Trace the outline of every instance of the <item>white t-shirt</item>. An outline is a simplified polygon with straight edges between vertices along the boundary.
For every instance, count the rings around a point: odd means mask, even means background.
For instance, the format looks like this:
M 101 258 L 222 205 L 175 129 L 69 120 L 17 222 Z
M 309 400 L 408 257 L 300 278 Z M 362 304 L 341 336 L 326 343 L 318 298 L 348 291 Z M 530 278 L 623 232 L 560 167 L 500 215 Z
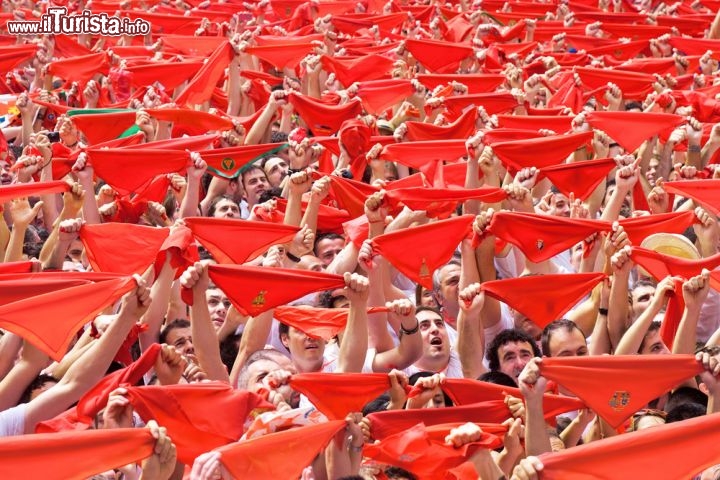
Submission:
M 14 436 L 23 435 L 25 432 L 25 419 L 27 404 L 22 404 L 0 412 L 0 437 Z
M 463 374 L 462 367 L 460 360 L 454 348 L 451 349 L 449 361 L 447 367 L 442 371 L 435 373 L 443 373 L 448 378 L 463 378 Z M 424 371 L 414 365 L 410 366 L 403 371 L 409 376 L 419 372 Z

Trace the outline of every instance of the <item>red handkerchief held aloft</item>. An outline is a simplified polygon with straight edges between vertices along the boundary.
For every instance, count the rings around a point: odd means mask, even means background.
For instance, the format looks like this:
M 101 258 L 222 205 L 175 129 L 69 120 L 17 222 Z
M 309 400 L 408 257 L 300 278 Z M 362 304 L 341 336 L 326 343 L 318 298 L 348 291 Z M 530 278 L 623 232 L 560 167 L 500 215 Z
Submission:
M 288 479 L 299 478 L 305 468 L 311 464 L 314 458 L 318 456 L 335 435 L 346 426 L 346 422 L 342 420 L 337 420 L 264 435 L 248 440 L 227 445 L 217 450 L 222 453 L 221 461 L 235 479 L 251 480 Z
M 209 265 L 209 277 L 221 290 L 227 294 L 231 301 L 242 314 L 253 316 L 276 307 L 293 301 L 309 293 L 345 287 L 345 282 L 342 276 L 322 272 L 306 271 L 299 271 L 294 269 L 253 267 L 249 266 Z M 182 297 L 186 304 L 192 305 L 192 298 L 191 291 L 183 289 Z
M 541 375 L 561 385 L 579 397 L 593 410 L 614 428 L 618 427 L 635 412 L 645 407 L 647 403 L 677 386 L 683 381 L 696 375 L 703 370 L 702 364 L 692 355 L 620 355 L 616 356 L 596 356 L 544 358 L 540 365 Z
M 366 404 L 386 391 L 390 389 L 391 384 L 388 375 L 383 373 L 303 373 L 291 376 L 289 384 L 293 389 L 302 393 L 323 413 L 331 420 L 344 419 L 348 413 L 360 412 Z
M 702 204 L 702 206 L 716 215 L 720 215 L 720 179 L 705 179 L 701 181 L 691 180 L 668 182 L 663 182 L 663 188 L 669 193 L 691 198 Z
M 0 439 L 0 455 L 4 459 L 0 464 L 0 477 L 6 479 L 34 478 L 53 479 L 84 479 L 127 464 L 132 464 L 152 455 L 155 442 L 148 428 L 128 428 L 126 429 L 108 429 L 13 436 Z M 39 461 L 38 453 L 42 451 L 42 461 Z
M 667 130 L 671 130 L 685 122 L 685 118 L 679 115 L 671 114 L 647 112 L 613 111 L 589 112 L 585 118 L 591 126 L 606 133 L 628 152 L 634 152 L 646 140 Z
M 90 321 L 105 308 L 113 303 L 135 286 L 134 280 L 129 277 L 121 277 L 113 280 L 72 287 L 36 296 L 4 305 L 0 309 L 0 326 L 24 338 L 56 361 L 60 361 L 65 354 L 73 337 L 81 327 Z M 56 314 L 63 311 L 62 315 Z
M 448 261 L 459 244 L 469 233 L 474 218 L 471 214 L 462 216 L 421 226 L 389 233 L 376 237 L 372 241 L 375 250 L 406 276 L 429 289 L 432 289 L 432 273 L 439 267 Z M 412 255 L 408 254 L 408 246 L 412 246 L 413 250 Z
M 161 247 L 169 235 L 169 228 L 159 228 L 123 223 L 108 223 L 95 225 L 84 225 L 80 231 L 80 238 L 86 250 L 89 261 L 95 271 L 127 274 L 142 274 L 149 266 L 153 264 Z
M 253 259 L 267 250 L 270 246 L 289 242 L 300 229 L 297 227 L 272 223 L 255 221 L 198 217 L 185 218 L 185 222 L 193 234 L 213 256 L 216 261 L 223 264 L 240 264 Z
M 533 275 L 516 278 L 484 282 L 481 287 L 487 294 L 509 305 L 543 328 L 548 324 L 559 319 L 578 302 L 601 281 L 607 277 L 602 273 L 580 273 L 578 274 L 563 274 Z
M 593 138 L 593 132 L 581 132 L 564 135 L 560 135 L 522 140 L 503 142 L 491 145 L 496 156 L 506 165 L 515 170 L 533 166 L 541 168 L 563 163 L 567 157 L 580 147 L 584 145 Z
M 619 474 L 624 478 L 655 478 L 674 479 L 689 478 L 720 462 L 720 452 L 715 448 L 706 448 L 720 442 L 720 412 L 691 419 L 627 434 L 616 436 L 555 453 L 544 454 L 540 457 L 544 467 L 539 477 L 543 480 L 588 479 L 616 479 Z M 672 458 L 672 461 L 658 461 L 659 458 Z
M 274 409 L 273 405 L 267 402 L 255 393 L 233 389 L 229 385 L 219 382 L 200 383 L 159 386 L 127 387 L 127 397 L 135 410 L 145 422 L 153 419 L 165 428 L 177 447 L 178 459 L 186 464 L 193 461 L 198 455 L 216 448 L 239 440 L 244 433 L 245 425 L 249 425 L 257 415 Z

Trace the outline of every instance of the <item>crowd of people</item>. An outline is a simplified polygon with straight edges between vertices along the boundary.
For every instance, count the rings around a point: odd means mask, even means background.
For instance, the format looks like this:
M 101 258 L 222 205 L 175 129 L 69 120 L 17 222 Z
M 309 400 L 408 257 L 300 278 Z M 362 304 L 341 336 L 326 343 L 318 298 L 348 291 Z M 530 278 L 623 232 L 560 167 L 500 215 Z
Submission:
M 460 1 L 150 0 L 69 0 L 62 3 L 9 0 L 3 4 L 3 21 L 38 21 L 50 6 L 149 21 L 148 35 L 0 35 L 0 107 L 6 108 L 0 141 L 0 453 L 0 477 L 78 479 L 274 479 L 333 480 L 657 478 L 719 480 L 720 364 L 720 3 L 716 0 L 668 3 L 658 0 Z

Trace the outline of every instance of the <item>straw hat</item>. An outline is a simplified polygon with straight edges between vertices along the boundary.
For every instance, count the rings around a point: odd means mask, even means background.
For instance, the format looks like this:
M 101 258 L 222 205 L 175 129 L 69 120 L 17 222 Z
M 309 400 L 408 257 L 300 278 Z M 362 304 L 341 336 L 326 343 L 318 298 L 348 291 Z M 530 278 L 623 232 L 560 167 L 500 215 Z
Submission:
M 663 254 L 691 260 L 697 260 L 702 257 L 691 241 L 684 236 L 679 234 L 661 233 L 649 235 L 641 244 L 641 247 Z

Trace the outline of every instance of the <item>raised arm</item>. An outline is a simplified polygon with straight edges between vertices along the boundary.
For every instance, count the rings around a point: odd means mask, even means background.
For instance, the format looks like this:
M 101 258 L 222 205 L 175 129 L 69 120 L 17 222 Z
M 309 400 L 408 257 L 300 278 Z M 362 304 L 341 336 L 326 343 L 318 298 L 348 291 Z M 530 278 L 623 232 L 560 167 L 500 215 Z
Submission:
M 682 288 L 682 293 L 685 305 L 678 329 L 673 343 L 672 354 L 690 354 L 694 353 L 696 347 L 697 329 L 697 324 L 699 319 L 702 306 L 706 299 L 710 288 L 710 273 L 707 269 L 703 269 L 702 273 L 691 278 L 684 282 Z
M 459 292 L 459 300 L 460 310 L 457 321 L 458 332 L 457 347 L 464 377 L 475 379 L 487 371 L 483 363 L 485 345 L 483 324 L 481 315 L 485 298 L 484 294 L 480 289 L 480 283 L 473 283 Z
M 361 372 L 364 364 L 368 346 L 368 334 L 367 305 L 369 290 L 369 283 L 367 278 L 357 274 L 344 273 L 346 286 L 344 294 L 350 302 L 347 324 L 339 351 L 337 373 Z

